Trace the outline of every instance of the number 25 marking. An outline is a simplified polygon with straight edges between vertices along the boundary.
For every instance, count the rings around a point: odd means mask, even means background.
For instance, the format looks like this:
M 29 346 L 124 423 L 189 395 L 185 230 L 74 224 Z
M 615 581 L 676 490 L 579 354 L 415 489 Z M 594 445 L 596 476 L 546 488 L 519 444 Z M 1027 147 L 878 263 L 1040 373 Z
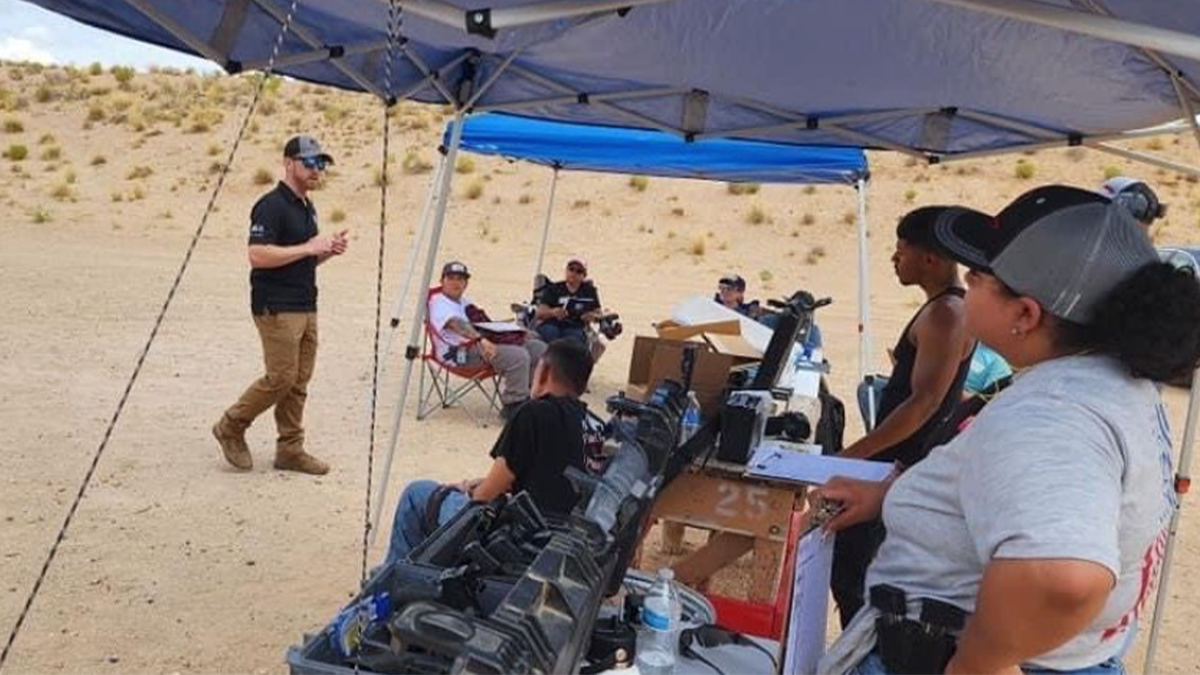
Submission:
M 731 518 L 742 516 L 753 518 L 765 516 L 768 510 L 767 489 L 763 487 L 746 487 L 728 483 L 719 483 L 718 487 L 719 499 L 715 507 L 716 514 L 722 517 Z

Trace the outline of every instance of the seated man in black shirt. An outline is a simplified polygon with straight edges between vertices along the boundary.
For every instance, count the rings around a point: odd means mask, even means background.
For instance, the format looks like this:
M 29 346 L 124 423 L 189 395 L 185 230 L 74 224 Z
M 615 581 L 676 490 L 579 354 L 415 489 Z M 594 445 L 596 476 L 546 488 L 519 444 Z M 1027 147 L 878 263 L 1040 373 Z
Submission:
M 571 339 L 585 346 L 588 342 L 586 325 L 601 316 L 601 304 L 596 287 L 587 277 L 588 272 L 586 262 L 579 258 L 568 260 L 564 281 L 546 284 L 541 290 L 537 299 L 536 320 L 536 331 L 543 341 L 550 342 L 559 339 Z
M 575 506 L 577 495 L 563 474 L 569 465 L 585 470 L 584 430 L 587 407 L 579 398 L 586 388 L 592 369 L 592 360 L 583 344 L 559 339 L 550 344 L 537 366 L 531 390 L 532 399 L 519 408 L 505 426 L 491 451 L 494 461 L 486 477 L 449 486 L 429 480 L 412 481 L 401 495 L 395 514 L 390 546 L 386 561 L 390 563 L 402 559 L 438 526 L 447 522 L 464 506 L 472 501 L 486 502 L 506 493 L 526 491 L 544 513 L 566 514 Z

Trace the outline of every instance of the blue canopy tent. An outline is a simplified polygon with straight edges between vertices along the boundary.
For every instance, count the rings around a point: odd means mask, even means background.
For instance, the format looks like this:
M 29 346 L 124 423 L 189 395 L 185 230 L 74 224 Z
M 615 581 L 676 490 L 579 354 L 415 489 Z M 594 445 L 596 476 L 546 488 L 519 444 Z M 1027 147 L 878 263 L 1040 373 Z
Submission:
M 729 138 L 809 145 L 842 145 L 893 150 L 937 162 L 1020 150 L 1081 145 L 1196 175 L 1173 161 L 1112 146 L 1111 141 L 1164 132 L 1200 132 L 1194 112 L 1200 97 L 1200 5 L 1164 0 L 534 0 L 26 0 L 81 21 L 137 39 L 205 57 L 234 72 L 273 66 L 278 72 L 312 82 L 369 92 L 386 101 L 404 98 L 452 105 L 457 112 L 444 163 L 453 167 L 466 114 L 503 110 L 539 118 L 660 130 L 690 140 Z M 423 285 L 431 279 L 453 171 L 440 172 Z M 1196 378 L 1180 460 L 1180 478 L 1186 480 L 1200 406 L 1200 378 Z M 409 347 L 418 347 L 425 303 L 417 303 Z M 389 29 L 389 10 L 403 9 L 400 30 Z
M 860 377 L 870 371 L 871 338 L 869 316 L 866 197 L 869 172 L 865 154 L 861 148 L 809 146 L 726 139 L 710 139 L 690 142 L 677 136 L 654 130 L 568 123 L 493 113 L 468 117 L 464 122 L 460 148 L 465 151 L 532 162 L 554 169 L 534 274 L 541 274 L 552 219 L 559 169 L 723 181 L 804 184 L 839 184 L 855 187 L 859 195 L 857 219 L 859 251 L 858 296 L 860 346 L 859 361 Z M 449 145 L 451 133 L 449 128 L 443 133 L 443 145 Z

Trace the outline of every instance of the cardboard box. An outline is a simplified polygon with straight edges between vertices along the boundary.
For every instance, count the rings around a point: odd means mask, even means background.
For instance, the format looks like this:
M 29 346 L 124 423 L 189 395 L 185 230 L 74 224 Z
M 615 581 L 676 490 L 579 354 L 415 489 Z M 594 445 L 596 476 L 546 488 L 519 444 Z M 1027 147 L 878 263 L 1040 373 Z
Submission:
M 644 401 L 660 382 L 667 379 L 682 382 L 682 357 L 685 349 L 694 345 L 697 356 L 693 373 L 692 388 L 696 393 L 704 415 L 708 417 L 718 414 L 721 402 L 721 396 L 729 376 L 730 369 L 742 361 L 739 357 L 715 352 L 708 344 L 701 342 L 637 336 L 634 343 L 626 392 L 629 397 Z

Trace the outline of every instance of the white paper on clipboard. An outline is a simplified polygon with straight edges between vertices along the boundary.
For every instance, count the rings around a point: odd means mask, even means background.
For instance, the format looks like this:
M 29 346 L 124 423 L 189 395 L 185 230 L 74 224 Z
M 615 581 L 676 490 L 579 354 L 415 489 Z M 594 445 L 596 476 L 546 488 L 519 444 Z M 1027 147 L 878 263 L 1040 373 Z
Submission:
M 525 328 L 518 324 L 513 322 L 477 322 L 472 325 L 478 328 L 497 333 L 510 332 L 524 332 Z
M 753 476 L 812 485 L 822 485 L 834 476 L 838 476 L 878 482 L 884 480 L 892 473 L 893 467 L 891 463 L 812 454 L 797 451 L 772 441 L 764 441 L 759 446 L 746 466 L 746 474 Z
M 783 675 L 816 675 L 819 660 L 824 656 L 834 537 L 817 528 L 802 537 L 797 546 L 795 572 L 792 582 L 792 599 L 784 654 Z

